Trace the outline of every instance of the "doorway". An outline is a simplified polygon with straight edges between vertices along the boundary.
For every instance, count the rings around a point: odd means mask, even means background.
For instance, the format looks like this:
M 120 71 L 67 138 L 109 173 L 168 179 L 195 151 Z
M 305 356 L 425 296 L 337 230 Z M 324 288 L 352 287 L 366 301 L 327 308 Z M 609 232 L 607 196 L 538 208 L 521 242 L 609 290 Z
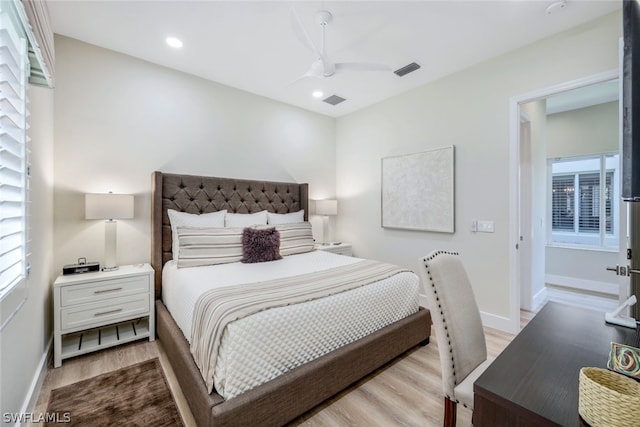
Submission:
M 588 306 L 591 299 L 605 311 L 611 311 L 628 292 L 628 279 L 609 274 L 604 269 L 610 265 L 621 264 L 626 257 L 626 207 L 617 194 L 620 180 L 620 123 L 618 70 L 597 75 L 515 97 L 511 101 L 511 137 L 512 185 L 512 216 L 515 220 L 510 231 L 513 237 L 511 272 L 511 318 L 515 318 L 520 309 L 535 310 L 551 299 Z M 613 128 L 614 136 L 603 133 L 606 127 Z

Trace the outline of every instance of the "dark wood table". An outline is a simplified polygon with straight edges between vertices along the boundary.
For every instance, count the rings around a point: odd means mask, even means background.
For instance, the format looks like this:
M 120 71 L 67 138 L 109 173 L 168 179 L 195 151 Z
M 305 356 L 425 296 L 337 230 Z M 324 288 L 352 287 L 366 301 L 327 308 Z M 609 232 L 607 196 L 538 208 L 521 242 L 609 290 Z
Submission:
M 541 310 L 477 380 L 474 385 L 474 405 L 473 426 L 580 426 L 578 407 L 579 370 L 583 367 L 606 367 L 611 341 L 640 347 L 640 334 L 638 330 L 605 324 L 603 313 L 550 302 Z

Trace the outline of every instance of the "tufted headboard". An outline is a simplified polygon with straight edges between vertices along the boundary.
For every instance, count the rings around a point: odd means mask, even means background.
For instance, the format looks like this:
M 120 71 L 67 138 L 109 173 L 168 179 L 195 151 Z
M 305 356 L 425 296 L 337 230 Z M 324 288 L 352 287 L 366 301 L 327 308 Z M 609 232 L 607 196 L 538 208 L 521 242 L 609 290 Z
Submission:
M 166 262 L 172 259 L 172 236 L 167 209 L 197 214 L 213 212 L 225 209 L 234 213 L 252 213 L 264 210 L 275 213 L 289 213 L 304 209 L 304 219 L 308 221 L 308 184 L 261 181 L 173 174 L 168 174 L 156 171 L 152 173 L 151 216 L 151 263 L 155 273 L 155 298 L 161 298 L 162 268 Z

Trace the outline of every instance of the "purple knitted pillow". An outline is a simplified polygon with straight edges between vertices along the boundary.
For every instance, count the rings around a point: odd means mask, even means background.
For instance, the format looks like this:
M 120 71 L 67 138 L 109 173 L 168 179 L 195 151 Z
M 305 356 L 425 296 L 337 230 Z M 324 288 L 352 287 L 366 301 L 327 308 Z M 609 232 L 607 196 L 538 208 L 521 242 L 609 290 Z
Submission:
M 280 234 L 275 228 L 257 229 L 248 227 L 243 230 L 242 239 L 242 249 L 243 257 L 240 262 L 247 263 L 255 263 L 264 262 L 282 259 L 279 252 L 280 242 Z

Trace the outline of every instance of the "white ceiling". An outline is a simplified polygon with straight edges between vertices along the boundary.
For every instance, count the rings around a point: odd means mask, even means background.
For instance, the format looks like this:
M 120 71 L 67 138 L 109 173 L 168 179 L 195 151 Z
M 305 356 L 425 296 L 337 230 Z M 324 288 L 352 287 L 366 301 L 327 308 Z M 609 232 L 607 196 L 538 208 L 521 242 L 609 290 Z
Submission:
M 596 105 L 620 100 L 619 99 L 620 91 L 620 83 L 619 79 L 615 79 L 578 88 L 553 95 L 547 98 L 546 103 L 546 111 L 548 115 Z
M 565 8 L 550 15 L 544 12 L 551 1 L 504 0 L 500 1 L 320 1 L 306 2 L 257 1 L 77 1 L 49 0 L 53 30 L 57 33 L 313 111 L 335 117 L 352 112 L 452 73 L 609 13 L 621 7 L 620 0 L 595 1 L 569 0 Z M 290 19 L 290 9 L 293 5 L 315 43 L 320 39 L 320 28 L 315 22 L 315 11 L 328 9 L 335 17 L 326 30 L 327 55 L 335 62 L 367 62 L 387 64 L 394 70 L 414 61 L 422 66 L 420 70 L 401 78 L 390 72 L 345 72 L 325 79 L 307 78 L 291 83 L 308 69 L 315 56 L 295 38 Z M 313 90 L 322 90 L 326 96 L 336 94 L 348 100 L 335 107 L 310 97 Z M 185 43 L 180 51 L 165 45 L 166 36 L 176 36 Z

